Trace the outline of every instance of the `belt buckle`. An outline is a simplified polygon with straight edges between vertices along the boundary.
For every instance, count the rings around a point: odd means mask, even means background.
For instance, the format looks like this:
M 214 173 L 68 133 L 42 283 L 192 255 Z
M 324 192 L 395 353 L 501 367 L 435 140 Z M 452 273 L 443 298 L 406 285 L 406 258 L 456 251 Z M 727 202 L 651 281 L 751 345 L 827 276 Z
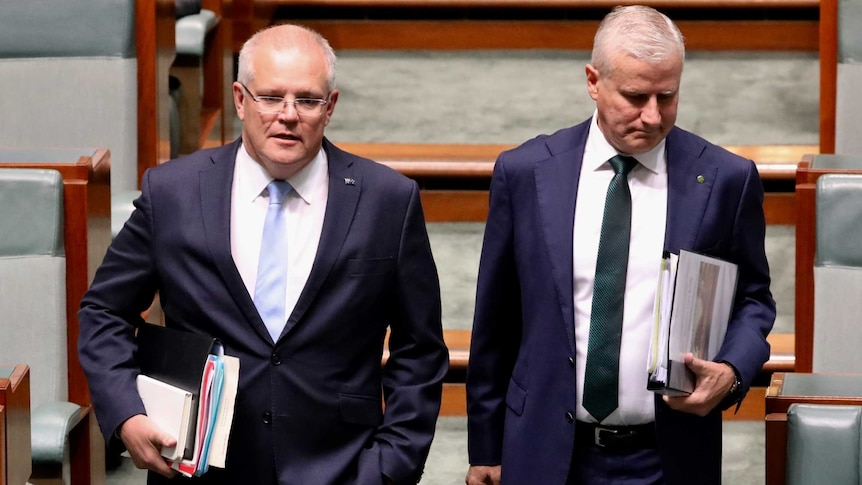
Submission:
M 594 429 L 594 442 L 596 446 L 603 448 L 607 446 L 603 441 L 603 432 L 611 435 L 615 435 L 619 433 L 619 431 L 615 429 L 596 426 Z

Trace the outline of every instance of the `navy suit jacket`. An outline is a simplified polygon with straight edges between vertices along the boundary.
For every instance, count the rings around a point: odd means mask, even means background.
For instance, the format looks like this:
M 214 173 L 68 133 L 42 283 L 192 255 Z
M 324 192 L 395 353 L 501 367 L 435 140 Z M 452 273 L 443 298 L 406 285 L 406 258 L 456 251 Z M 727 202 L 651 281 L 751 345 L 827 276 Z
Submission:
M 576 401 L 573 283 L 573 223 L 580 171 L 590 120 L 548 136 L 540 136 L 500 155 L 495 166 L 491 186 L 490 207 L 480 264 L 476 309 L 467 384 L 470 464 L 476 465 L 502 464 L 503 484 L 565 484 L 573 451 Z M 746 390 L 770 354 L 766 337 L 776 317 L 764 247 L 765 223 L 762 207 L 763 189 L 754 164 L 677 127 L 667 136 L 668 208 L 664 249 L 675 253 L 684 248 L 736 262 L 740 270 L 735 304 L 725 342 L 716 360 L 727 360 L 740 372 Z M 718 409 L 703 418 L 670 410 L 657 395 L 656 418 L 658 441 L 668 484 L 720 484 L 721 446 L 721 415 Z
M 125 418 L 145 412 L 135 387 L 134 330 L 158 290 L 167 326 L 210 335 L 223 341 L 226 354 L 237 356 L 241 362 L 239 387 L 225 470 L 211 468 L 203 482 L 307 485 L 382 484 L 384 474 L 398 484 L 418 481 L 433 437 L 448 360 L 442 336 L 439 286 L 416 183 L 386 167 L 341 151 L 324 139 L 329 166 L 329 193 L 320 243 L 309 279 L 277 343 L 272 341 L 232 259 L 230 241 L 231 184 L 239 141 L 166 163 L 146 172 L 135 212 L 113 242 L 82 303 L 79 349 L 102 430 L 108 440 Z M 388 364 L 381 367 L 386 331 L 390 329 Z M 165 481 L 151 473 L 150 483 Z

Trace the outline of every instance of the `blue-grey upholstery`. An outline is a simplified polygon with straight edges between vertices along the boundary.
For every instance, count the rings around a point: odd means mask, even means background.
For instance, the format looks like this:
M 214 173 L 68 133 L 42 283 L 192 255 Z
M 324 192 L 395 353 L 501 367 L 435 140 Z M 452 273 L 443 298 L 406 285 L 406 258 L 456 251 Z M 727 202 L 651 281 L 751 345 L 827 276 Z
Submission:
M 136 0 L 0 0 L 0 93 L 0 147 L 67 147 L 90 146 L 110 149 L 111 155 L 111 187 L 114 194 L 126 194 L 137 189 L 138 165 L 138 98 L 135 17 Z M 119 226 L 128 217 L 128 213 L 119 213 L 114 216 Z
M 832 485 L 858 485 L 862 482 L 860 474 L 860 452 L 860 441 L 862 421 L 862 407 L 858 406 L 805 404 L 796 403 L 790 405 L 787 415 L 788 423 L 786 473 L 786 484 L 791 485 L 827 484 Z
M 176 55 L 190 55 L 198 57 L 202 57 L 204 53 L 205 39 L 207 33 L 217 24 L 217 17 L 214 11 L 201 8 L 200 12 L 182 17 L 176 20 Z
M 86 409 L 68 402 L 66 313 L 65 264 L 63 229 L 63 183 L 59 172 L 53 170 L 0 168 L 0 315 L 3 320 L 0 355 L 5 362 L 29 364 L 31 371 L 31 414 L 33 462 L 33 477 L 57 476 L 68 463 L 69 452 L 67 439 L 69 432 L 86 414 Z
M 862 355 L 859 351 L 859 343 L 862 339 L 862 328 L 859 317 L 862 313 L 862 233 L 862 175 L 846 174 L 825 174 L 818 178 L 816 189 L 816 244 L 814 270 L 814 314 L 813 372 L 825 372 L 862 373 Z M 850 164 L 850 158 L 843 161 Z
M 838 42 L 838 56 L 836 94 L 836 127 L 835 153 L 844 154 L 862 154 L 862 139 L 859 135 L 859 131 L 862 126 L 862 92 L 858 89 L 862 82 L 862 28 L 862 3 L 858 0 L 838 0 L 838 30 L 837 34 Z

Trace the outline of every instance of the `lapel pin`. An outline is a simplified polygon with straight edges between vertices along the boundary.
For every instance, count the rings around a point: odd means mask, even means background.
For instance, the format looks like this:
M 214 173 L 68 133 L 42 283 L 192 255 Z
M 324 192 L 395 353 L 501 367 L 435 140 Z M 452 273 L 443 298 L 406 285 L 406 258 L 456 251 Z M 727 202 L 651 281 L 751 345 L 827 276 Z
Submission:
M 697 181 L 699 184 L 703 184 L 705 180 L 704 176 L 702 175 L 698 175 L 697 177 Z
M 344 178 L 344 181 L 345 185 L 355 185 L 355 179 L 351 178 Z

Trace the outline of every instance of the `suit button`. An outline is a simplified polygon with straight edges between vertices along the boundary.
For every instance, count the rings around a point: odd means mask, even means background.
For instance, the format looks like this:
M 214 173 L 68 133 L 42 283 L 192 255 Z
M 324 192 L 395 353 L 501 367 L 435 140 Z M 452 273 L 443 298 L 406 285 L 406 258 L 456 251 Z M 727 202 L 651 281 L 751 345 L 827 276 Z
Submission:
M 569 356 L 568 361 L 571 367 L 574 368 L 575 366 L 575 362 L 574 357 Z
M 274 352 L 271 356 L 271 363 L 276 366 L 281 365 L 282 361 L 279 354 Z
M 565 417 L 568 423 L 573 423 L 575 419 L 574 412 L 573 414 L 570 410 L 569 412 L 566 412 Z
M 262 417 L 262 419 L 263 423 L 268 425 L 272 423 L 272 416 L 271 412 L 265 412 Z

